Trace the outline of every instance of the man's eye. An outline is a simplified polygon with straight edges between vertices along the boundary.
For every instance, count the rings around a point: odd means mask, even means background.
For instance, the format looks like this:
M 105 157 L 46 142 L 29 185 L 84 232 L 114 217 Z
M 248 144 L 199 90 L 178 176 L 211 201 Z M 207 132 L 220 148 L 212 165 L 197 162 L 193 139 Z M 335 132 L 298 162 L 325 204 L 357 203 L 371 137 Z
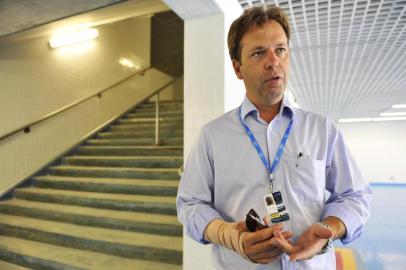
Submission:
M 265 53 L 262 51 L 256 51 L 252 53 L 252 56 L 255 57 L 259 57 L 263 55 Z
M 277 55 L 281 55 L 285 54 L 287 50 L 285 49 L 287 48 L 280 47 L 282 48 L 278 48 L 276 49 L 276 53 Z

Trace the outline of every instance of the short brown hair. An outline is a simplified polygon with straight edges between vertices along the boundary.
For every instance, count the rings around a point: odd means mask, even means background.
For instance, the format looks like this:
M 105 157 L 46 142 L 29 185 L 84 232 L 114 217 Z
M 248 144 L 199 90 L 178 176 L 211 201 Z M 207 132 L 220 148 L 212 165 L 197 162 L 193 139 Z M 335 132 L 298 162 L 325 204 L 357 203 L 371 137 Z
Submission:
M 245 33 L 249 31 L 252 27 L 256 27 L 261 26 L 265 23 L 274 20 L 279 23 L 282 27 L 286 35 L 288 43 L 290 39 L 290 27 L 287 15 L 282 8 L 275 6 L 262 7 L 255 7 L 245 10 L 242 15 L 233 22 L 229 30 L 228 35 L 228 43 L 229 53 L 232 60 L 236 60 L 240 63 L 241 53 L 241 40 Z

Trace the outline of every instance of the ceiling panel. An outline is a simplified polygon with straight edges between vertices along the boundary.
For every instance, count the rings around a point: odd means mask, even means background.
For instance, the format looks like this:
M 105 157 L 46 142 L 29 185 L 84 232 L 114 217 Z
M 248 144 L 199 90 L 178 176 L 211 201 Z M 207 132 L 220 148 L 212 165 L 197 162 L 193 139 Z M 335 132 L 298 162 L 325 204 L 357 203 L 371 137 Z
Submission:
M 349 1 L 333 0 L 329 1 L 295 0 L 238 0 L 243 8 L 260 5 L 277 5 L 283 8 L 289 16 L 292 29 L 291 46 L 291 63 L 289 89 L 301 107 L 336 119 L 346 117 L 374 117 L 391 108 L 392 104 L 406 103 L 406 1 L 369 0 Z

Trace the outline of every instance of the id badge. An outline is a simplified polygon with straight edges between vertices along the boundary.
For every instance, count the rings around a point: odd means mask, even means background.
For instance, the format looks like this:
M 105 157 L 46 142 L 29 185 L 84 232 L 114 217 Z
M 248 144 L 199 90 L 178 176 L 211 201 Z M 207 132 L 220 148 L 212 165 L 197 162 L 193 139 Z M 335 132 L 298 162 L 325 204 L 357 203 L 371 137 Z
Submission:
M 271 223 L 274 224 L 289 220 L 290 218 L 285 205 L 283 201 L 282 194 L 280 191 L 276 191 L 265 195 L 264 197 L 264 201 L 265 207 L 267 211 L 268 217 Z

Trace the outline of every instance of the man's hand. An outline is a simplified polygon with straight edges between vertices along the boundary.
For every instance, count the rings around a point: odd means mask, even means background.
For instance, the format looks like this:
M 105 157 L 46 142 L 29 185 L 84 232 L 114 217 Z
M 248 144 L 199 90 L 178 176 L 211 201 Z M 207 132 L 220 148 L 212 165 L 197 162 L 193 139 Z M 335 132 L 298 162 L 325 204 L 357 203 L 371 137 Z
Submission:
M 246 232 L 243 237 L 242 240 L 243 249 L 246 256 L 254 263 L 267 264 L 271 263 L 280 258 L 280 255 L 284 252 L 279 247 L 274 238 L 274 235 L 277 231 L 283 238 L 286 242 L 292 235 L 292 233 L 287 231 L 282 233 L 283 228 L 281 224 L 278 224 L 255 232 Z M 238 229 L 242 231 L 247 231 L 244 222 L 244 224 L 240 223 L 237 226 Z
M 334 232 L 320 224 L 317 223 L 310 226 L 298 239 L 294 244 L 290 243 L 284 236 L 280 231 L 274 231 L 274 236 L 273 240 L 282 250 L 288 254 L 291 260 L 302 260 L 309 259 L 313 257 L 318 254 L 327 242 L 329 238 L 334 237 Z

